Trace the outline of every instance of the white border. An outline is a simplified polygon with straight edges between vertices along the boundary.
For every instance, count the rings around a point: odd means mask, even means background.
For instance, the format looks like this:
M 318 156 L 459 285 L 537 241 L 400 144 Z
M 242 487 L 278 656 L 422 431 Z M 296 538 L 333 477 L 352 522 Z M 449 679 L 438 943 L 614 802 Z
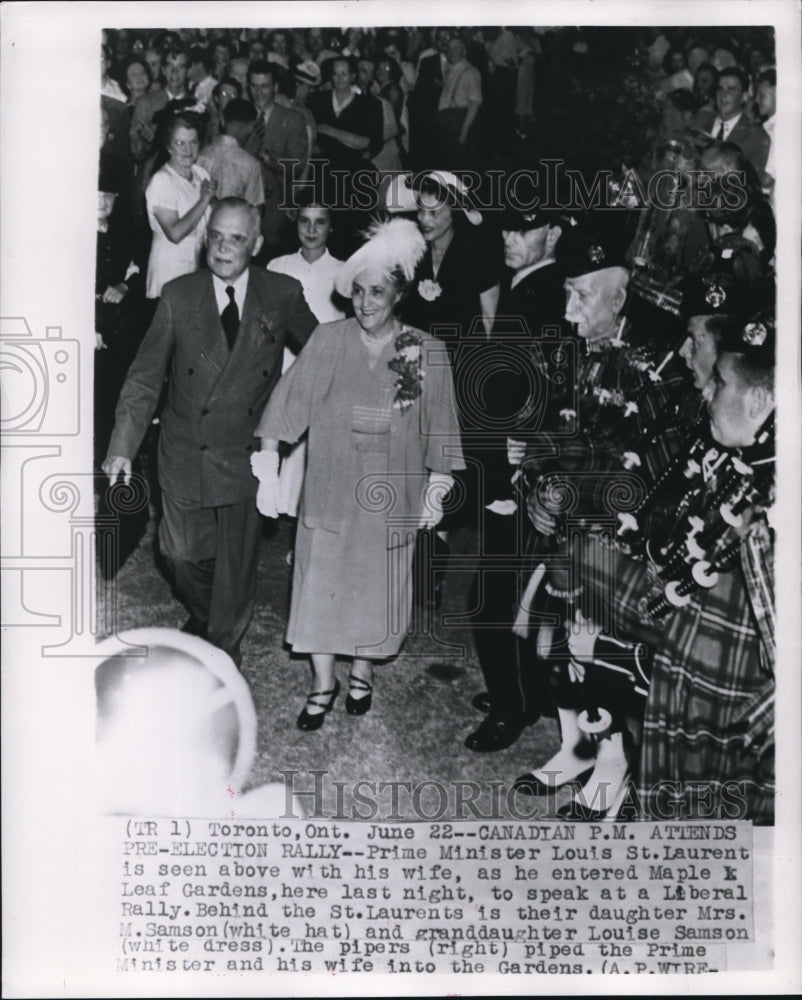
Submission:
M 440 976 L 414 982 L 398 977 L 303 977 L 263 982 L 262 993 L 365 995 L 380 993 L 513 992 L 595 993 L 694 992 L 705 993 L 790 992 L 800 988 L 800 702 L 799 569 L 800 395 L 799 391 L 800 73 L 799 9 L 791 2 L 585 2 L 581 0 L 530 3 L 370 2 L 353 3 L 16 3 L 3 5 L 0 124 L 2 169 L 2 315 L 24 315 L 36 337 L 55 324 L 82 343 L 82 426 L 91 424 L 92 289 L 94 261 L 97 100 L 97 48 L 102 26 L 186 26 L 444 23 L 639 24 L 776 24 L 778 76 L 778 227 L 780 355 L 778 369 L 780 397 L 778 446 L 781 476 L 777 581 L 779 585 L 778 724 L 783 752 L 779 754 L 774 876 L 776 971 L 661 980 L 651 977 L 529 980 L 483 976 L 479 982 Z M 4 916 L 4 995 L 123 995 L 131 983 L 100 974 L 114 959 L 103 951 L 104 873 L 102 858 L 90 867 L 91 846 L 101 843 L 89 799 L 83 796 L 80 770 L 86 763 L 82 750 L 71 742 L 88 716 L 74 689 L 82 664 L 37 659 L 36 630 L 9 630 L 4 636 L 3 716 Z M 48 535 L 53 523 L 26 506 L 26 528 L 46 554 L 64 554 L 64 537 Z M 91 442 L 86 434 L 81 439 L 61 439 L 61 470 L 90 468 Z M 177 994 L 175 980 L 153 984 L 153 996 L 167 987 L 173 995 L 214 995 L 210 983 L 185 977 Z M 3 478 L 6 517 L 20 505 Z M 217 995 L 234 995 L 241 986 L 235 979 Z M 4 553 L 13 528 L 4 518 Z

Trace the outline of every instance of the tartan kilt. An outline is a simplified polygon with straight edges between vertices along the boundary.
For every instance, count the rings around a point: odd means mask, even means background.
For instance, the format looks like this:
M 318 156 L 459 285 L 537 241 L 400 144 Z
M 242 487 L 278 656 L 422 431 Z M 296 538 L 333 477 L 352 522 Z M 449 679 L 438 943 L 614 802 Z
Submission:
M 600 532 L 589 532 L 578 547 L 579 555 L 578 573 L 584 590 L 580 602 L 583 613 L 602 626 L 606 632 L 621 639 L 636 640 L 655 647 L 662 641 L 663 623 L 650 617 L 645 608 L 645 598 L 662 592 L 662 585 L 650 563 L 637 560 L 622 552 L 617 545 L 606 543 Z
M 689 604 L 676 610 L 666 621 L 665 635 L 655 657 L 645 713 L 639 774 L 638 799 L 648 815 L 655 818 L 676 819 L 698 817 L 730 819 L 747 818 L 766 823 L 773 822 L 774 770 L 773 746 L 755 753 L 744 750 L 743 716 L 745 707 L 761 692 L 773 686 L 774 679 L 761 670 L 760 640 L 739 569 L 721 574 L 715 588 L 695 591 Z M 673 809 L 673 815 L 665 815 L 666 808 Z M 667 806 L 670 797 L 675 805 Z

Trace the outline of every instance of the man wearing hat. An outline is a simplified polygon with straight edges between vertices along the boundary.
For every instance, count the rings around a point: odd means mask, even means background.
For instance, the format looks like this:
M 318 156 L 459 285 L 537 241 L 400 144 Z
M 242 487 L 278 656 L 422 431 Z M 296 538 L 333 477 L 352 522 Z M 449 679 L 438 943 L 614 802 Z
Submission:
M 540 628 L 537 642 L 540 655 L 551 662 L 550 673 L 561 733 L 561 748 L 548 762 L 518 779 L 516 786 L 535 795 L 553 794 L 570 781 L 594 779 L 612 794 L 625 786 L 626 776 L 622 726 L 614 726 L 599 743 L 596 757 L 581 751 L 587 740 L 578 726 L 586 692 L 571 676 L 569 649 L 561 623 L 574 621 L 584 583 L 566 568 L 575 563 L 585 536 L 594 524 L 609 525 L 617 512 L 609 488 L 623 477 L 636 494 L 641 487 L 637 475 L 625 472 L 626 457 L 637 450 L 645 417 L 663 406 L 675 381 L 661 364 L 666 351 L 636 341 L 624 315 L 629 274 L 623 262 L 625 240 L 610 218 L 603 228 L 568 220 L 558 249 L 558 264 L 565 269 L 566 318 L 584 344 L 584 353 L 569 376 L 574 397 L 559 414 L 563 424 L 556 433 L 542 433 L 528 448 L 521 469 L 529 488 L 526 507 L 536 533 L 533 548 L 535 569 L 530 597 L 538 612 L 547 612 L 560 626 Z M 569 509 L 561 513 L 556 501 L 569 499 Z
M 307 105 L 307 98 L 319 87 L 321 80 L 321 69 L 315 61 L 305 60 L 295 65 L 293 79 L 287 83 L 287 93 L 280 92 L 276 94 L 276 103 L 299 112 L 303 115 L 305 123 L 307 136 L 307 160 L 311 158 L 317 132 L 316 120 Z
M 672 541 L 661 553 L 661 589 L 651 611 L 664 616 L 665 632 L 655 657 L 644 721 L 638 798 L 647 815 L 666 815 L 665 808 L 681 809 L 684 817 L 692 816 L 746 818 L 765 823 L 773 821 L 774 767 L 774 632 L 772 507 L 774 500 L 775 329 L 772 309 L 746 324 L 730 324 L 720 339 L 712 376 L 704 390 L 710 433 L 709 445 L 698 463 L 686 469 L 687 499 L 677 508 L 678 522 Z M 702 783 L 704 797 L 693 796 Z
M 480 608 L 473 620 L 476 647 L 487 690 L 474 698 L 474 706 L 490 714 L 466 739 L 466 747 L 478 752 L 498 751 L 514 743 L 524 725 L 538 719 L 547 698 L 543 671 L 523 670 L 522 651 L 512 630 L 498 627 L 506 620 L 511 627 L 518 598 L 518 578 L 530 528 L 524 511 L 516 505 L 512 461 L 520 461 L 527 444 L 520 438 L 553 428 L 560 407 L 561 389 L 567 387 L 568 357 L 562 338 L 568 334 L 562 271 L 556 263 L 555 250 L 562 232 L 560 216 L 510 205 L 503 215 L 502 226 L 506 271 L 502 278 L 499 301 L 490 342 L 476 348 L 482 353 L 483 400 L 487 434 L 485 445 L 477 452 L 482 464 L 482 564 L 478 567 L 471 606 Z M 555 356 L 564 370 L 556 381 Z M 499 556 L 508 563 L 500 568 Z

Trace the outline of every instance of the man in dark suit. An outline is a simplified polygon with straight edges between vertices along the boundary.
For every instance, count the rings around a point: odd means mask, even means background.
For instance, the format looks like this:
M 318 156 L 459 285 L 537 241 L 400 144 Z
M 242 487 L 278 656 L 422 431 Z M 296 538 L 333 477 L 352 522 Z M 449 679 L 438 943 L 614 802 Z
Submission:
M 436 30 L 436 50 L 429 49 L 421 55 L 414 88 L 407 99 L 411 167 L 416 170 L 431 168 L 434 164 L 437 135 L 437 114 L 438 104 L 448 66 L 445 54 L 453 33 L 444 27 Z
M 230 198 L 217 203 L 207 229 L 207 269 L 166 283 L 154 320 L 129 371 L 117 407 L 115 425 L 103 469 L 114 483 L 120 473 L 129 481 L 132 462 L 158 403 L 164 374 L 169 369 L 167 402 L 161 415 L 158 466 L 164 513 L 159 532 L 161 550 L 173 573 L 177 591 L 191 614 L 185 629 L 205 637 L 241 663 L 240 643 L 253 614 L 260 522 L 255 503 L 257 484 L 250 462 L 257 422 L 281 373 L 285 334 L 300 348 L 317 325 L 296 279 L 248 266 L 261 244 L 258 211 L 241 199 Z
M 728 141 L 737 144 L 756 170 L 759 178 L 763 176 L 770 147 L 770 138 L 761 125 L 749 118 L 744 109 L 748 93 L 748 76 L 741 67 L 733 66 L 721 70 L 716 93 L 716 115 L 711 112 L 700 113 L 695 123 L 701 129 L 708 132 L 718 142 Z
M 473 616 L 474 640 L 487 691 L 475 697 L 474 705 L 490 714 L 466 739 L 466 747 L 479 753 L 504 749 L 516 741 L 523 727 L 537 720 L 549 699 L 545 670 L 527 669 L 525 654 L 512 630 L 518 599 L 518 584 L 530 529 L 524 506 L 516 500 L 512 478 L 527 446 L 522 439 L 554 426 L 563 402 L 558 393 L 570 383 L 570 356 L 560 347 L 570 330 L 565 320 L 564 275 L 555 260 L 555 249 L 561 235 L 561 218 L 557 214 L 510 205 L 502 222 L 506 268 L 490 341 L 475 349 L 482 352 L 482 418 L 488 434 L 479 452 L 482 476 L 482 552 L 469 606 L 480 609 Z
M 279 207 L 285 200 L 285 170 L 288 182 L 292 177 L 301 178 L 307 163 L 308 143 L 305 119 L 299 111 L 276 103 L 276 66 L 266 61 L 258 60 L 251 63 L 248 69 L 248 86 L 252 102 L 256 107 L 258 115 L 253 131 L 244 146 L 245 151 L 256 157 L 261 163 L 265 198 L 262 220 L 262 232 L 265 258 L 275 254 L 281 246 L 283 216 Z

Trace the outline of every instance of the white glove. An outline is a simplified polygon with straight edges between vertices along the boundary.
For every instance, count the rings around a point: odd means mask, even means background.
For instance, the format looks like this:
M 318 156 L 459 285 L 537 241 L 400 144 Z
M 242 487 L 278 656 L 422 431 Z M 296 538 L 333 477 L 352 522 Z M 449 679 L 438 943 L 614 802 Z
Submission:
M 251 468 L 253 473 L 259 481 L 259 486 L 256 499 L 257 508 L 263 516 L 271 518 L 278 517 L 279 480 L 278 473 L 279 457 L 277 451 L 261 451 L 252 453 L 250 459 Z
M 574 661 L 574 667 L 579 666 L 581 674 L 580 681 L 584 675 L 583 662 L 592 662 L 594 656 L 596 641 L 601 631 L 601 627 L 589 618 L 584 617 L 579 609 L 576 609 L 574 618 L 574 622 L 566 621 L 564 627 L 567 633 L 569 650 Z
M 509 464 L 514 465 L 519 465 L 524 459 L 526 455 L 526 443 L 512 438 L 507 438 L 507 456 Z
M 453 478 L 448 474 L 431 473 L 427 484 L 424 490 L 423 503 L 423 512 L 419 526 L 424 529 L 433 528 L 443 519 L 443 501 L 453 485 Z

